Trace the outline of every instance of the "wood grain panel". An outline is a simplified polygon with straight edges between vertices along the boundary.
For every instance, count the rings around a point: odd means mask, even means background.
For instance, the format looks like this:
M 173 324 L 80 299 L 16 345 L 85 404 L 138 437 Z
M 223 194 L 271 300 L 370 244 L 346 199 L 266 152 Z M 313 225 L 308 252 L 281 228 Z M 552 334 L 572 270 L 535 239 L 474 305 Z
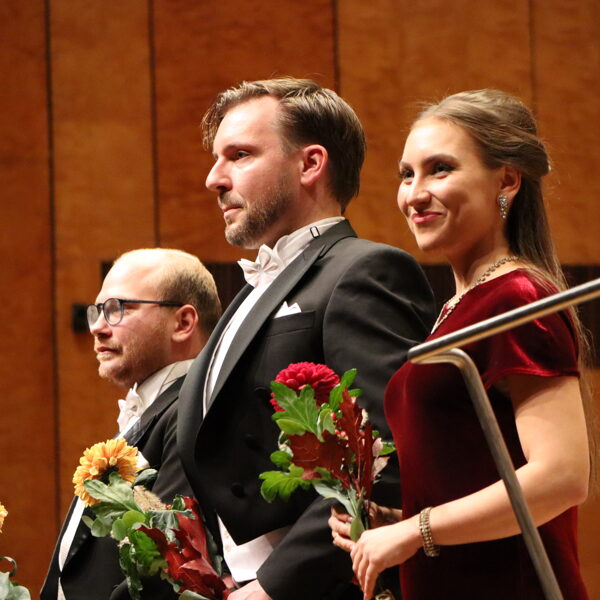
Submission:
M 600 6 L 596 0 L 580 0 L 566 4 L 557 0 L 532 2 L 533 53 L 536 107 L 542 135 L 547 142 L 553 162 L 553 173 L 547 178 L 546 193 L 553 235 L 562 261 L 577 264 L 587 263 L 598 264 L 600 253 L 600 207 L 596 199 L 600 196 L 600 182 L 593 172 L 593 167 L 600 159 L 598 147 L 600 100 Z M 597 491 L 583 506 L 580 515 L 580 559 L 590 598 L 600 597 L 600 497 Z M 596 370 L 596 411 L 600 410 L 600 372 Z M 600 306 L 596 300 L 593 307 L 587 309 L 600 313 Z M 599 347 L 600 340 L 595 339 L 595 347 Z
M 349 216 L 362 236 L 405 247 L 424 262 L 436 262 L 440 259 L 419 252 L 397 208 L 395 201 L 398 183 L 395 177 L 408 125 L 417 112 L 417 102 L 437 99 L 460 90 L 487 87 L 498 87 L 521 95 L 527 100 L 531 98 L 527 4 L 517 0 L 477 3 L 465 0 L 449 3 L 442 0 L 399 1 L 377 0 L 366 3 L 359 0 L 339 2 L 339 45 L 341 89 L 344 96 L 355 108 L 366 129 L 369 147 L 360 196 L 350 207 Z
M 6 0 L 0 4 L 0 71 L 2 78 L 0 140 L 0 253 L 2 257 L 0 323 L 5 341 L 0 367 L 0 379 L 4 384 L 1 398 L 0 439 L 0 500 L 10 512 L 0 537 L 0 554 L 15 557 L 19 564 L 19 579 L 34 590 L 40 585 L 46 561 L 53 543 L 51 531 L 56 518 L 56 500 L 54 486 L 55 421 L 53 401 L 54 376 L 53 372 L 50 203 L 48 173 L 47 103 L 44 1 L 38 0 L 24 3 L 19 0 Z
M 600 256 L 600 205 L 597 200 L 600 195 L 600 180 L 593 171 L 593 167 L 600 159 L 598 140 L 600 133 L 599 117 L 600 106 L 600 4 L 595 0 L 582 0 L 566 3 L 555 0 L 534 2 L 533 20 L 535 33 L 536 95 L 542 134 L 547 141 L 554 163 L 554 173 L 549 177 L 548 195 L 553 232 L 562 261 L 573 263 L 597 263 Z
M 114 258 L 124 250 L 155 244 L 155 214 L 152 163 L 151 106 L 147 3 L 136 0 L 73 2 L 69 0 L 53 0 L 51 4 L 52 71 L 53 81 L 57 307 L 57 335 L 59 356 L 60 478 L 63 512 L 72 498 L 71 476 L 85 446 L 112 436 L 116 430 L 116 389 L 99 380 L 89 332 L 76 333 L 71 330 L 71 305 L 75 302 L 89 303 L 95 299 L 101 284 L 100 263 Z
M 211 155 L 202 149 L 199 124 L 203 114 L 218 92 L 244 79 L 251 80 L 279 75 L 315 78 L 324 85 L 332 88 L 334 76 L 333 14 L 331 0 L 314 0 L 309 3 L 286 0 L 275 2 L 249 3 L 242 0 L 213 0 L 202 2 L 191 0 L 156 0 L 155 5 L 157 129 L 160 202 L 160 233 L 162 245 L 183 247 L 206 261 L 224 261 L 239 258 L 244 252 L 228 245 L 223 238 L 224 225 L 213 194 L 204 189 L 204 180 L 212 164 Z

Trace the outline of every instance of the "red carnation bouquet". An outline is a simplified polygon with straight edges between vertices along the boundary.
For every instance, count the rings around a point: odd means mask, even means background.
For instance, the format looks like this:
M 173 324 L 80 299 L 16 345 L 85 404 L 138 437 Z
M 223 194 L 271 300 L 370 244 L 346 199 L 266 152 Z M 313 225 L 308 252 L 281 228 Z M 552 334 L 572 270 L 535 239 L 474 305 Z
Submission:
M 148 468 L 141 470 L 136 477 L 137 465 L 148 465 L 136 448 L 127 445 L 124 439 L 120 438 L 95 445 L 85 451 L 73 479 L 76 494 L 95 513 L 95 519 L 85 515 L 81 518 L 90 528 L 95 537 L 111 536 L 118 544 L 120 566 L 126 579 L 130 595 L 133 600 L 140 600 L 144 577 L 159 576 L 170 583 L 182 600 L 226 600 L 230 592 L 222 577 L 222 562 L 210 533 L 206 530 L 196 501 L 192 498 L 177 496 L 171 506 L 165 506 L 158 497 L 148 491 L 157 475 L 155 470 Z
M 271 460 L 280 470 L 264 472 L 259 476 L 263 481 L 260 492 L 269 503 L 278 497 L 287 500 L 297 488 L 307 489 L 312 486 L 321 496 L 338 500 L 352 517 L 352 539 L 357 540 L 368 525 L 367 513 L 373 485 L 394 449 L 393 443 L 382 441 L 356 400 L 362 391 L 350 388 L 356 376 L 356 369 L 345 372 L 341 378 L 326 365 L 303 362 L 291 364 L 279 373 L 271 386 L 274 411 L 273 417 L 280 429 L 279 450 L 272 453 Z

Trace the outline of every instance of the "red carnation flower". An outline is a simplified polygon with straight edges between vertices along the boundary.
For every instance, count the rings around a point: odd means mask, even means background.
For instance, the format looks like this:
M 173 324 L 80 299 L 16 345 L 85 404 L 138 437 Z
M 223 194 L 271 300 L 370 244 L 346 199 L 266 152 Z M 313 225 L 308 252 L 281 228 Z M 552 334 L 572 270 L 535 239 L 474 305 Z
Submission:
M 303 387 L 307 385 L 311 386 L 315 394 L 315 399 L 318 406 L 329 401 L 329 395 L 331 391 L 340 381 L 339 376 L 331 369 L 325 365 L 306 362 L 290 364 L 287 368 L 280 371 L 275 380 L 276 381 L 284 384 L 291 389 L 298 393 Z M 280 411 L 284 410 L 278 404 L 273 393 L 271 395 L 271 403 L 276 411 Z

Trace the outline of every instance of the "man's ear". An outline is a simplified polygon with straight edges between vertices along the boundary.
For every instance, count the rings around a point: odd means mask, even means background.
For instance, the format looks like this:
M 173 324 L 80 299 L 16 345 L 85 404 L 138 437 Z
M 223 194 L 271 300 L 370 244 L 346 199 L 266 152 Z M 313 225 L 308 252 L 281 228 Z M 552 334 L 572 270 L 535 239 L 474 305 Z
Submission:
M 324 176 L 325 170 L 328 163 L 328 152 L 323 146 L 316 144 L 305 146 L 301 149 L 301 177 L 300 181 L 303 186 L 312 186 L 317 181 Z
M 182 342 L 187 340 L 195 333 L 198 323 L 199 318 L 196 310 L 191 304 L 186 304 L 178 309 L 175 314 L 176 321 L 172 336 L 173 341 L 178 342 Z
M 501 187 L 498 193 L 507 196 L 509 204 L 510 205 L 521 187 L 522 176 L 520 171 L 510 165 L 505 165 L 502 167 L 503 171 L 501 182 Z

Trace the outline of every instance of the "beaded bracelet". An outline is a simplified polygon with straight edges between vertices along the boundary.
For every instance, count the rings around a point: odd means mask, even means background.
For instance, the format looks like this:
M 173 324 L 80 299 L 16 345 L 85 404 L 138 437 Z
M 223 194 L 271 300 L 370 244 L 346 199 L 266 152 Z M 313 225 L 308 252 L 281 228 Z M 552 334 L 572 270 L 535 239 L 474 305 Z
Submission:
M 431 557 L 435 557 L 439 556 L 440 550 L 439 546 L 435 545 L 433 539 L 430 526 L 430 512 L 433 507 L 426 507 L 419 513 L 419 528 L 423 545 L 423 550 L 426 556 Z

